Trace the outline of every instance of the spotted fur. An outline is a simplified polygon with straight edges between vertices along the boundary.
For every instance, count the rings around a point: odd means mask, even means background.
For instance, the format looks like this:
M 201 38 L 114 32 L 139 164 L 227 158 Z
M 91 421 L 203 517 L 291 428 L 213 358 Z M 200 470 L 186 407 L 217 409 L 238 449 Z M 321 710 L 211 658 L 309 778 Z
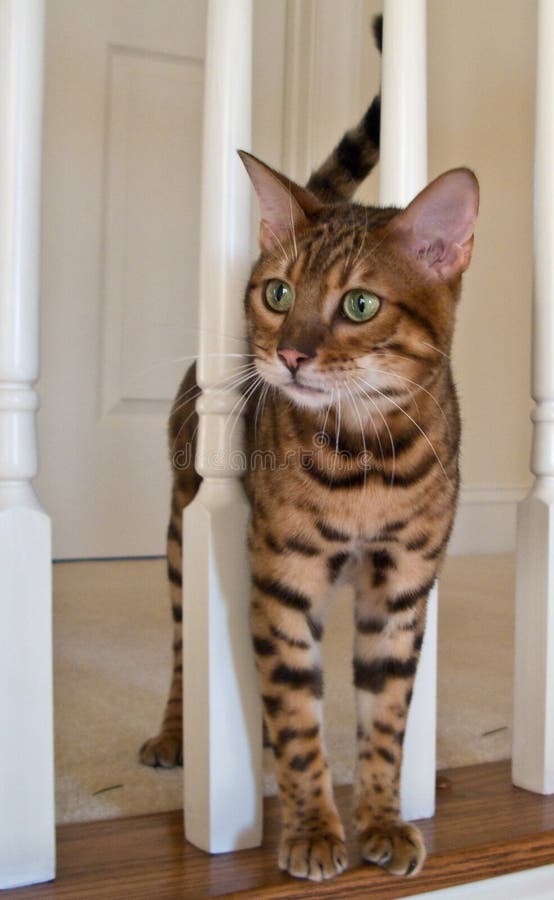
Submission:
M 337 583 L 350 581 L 355 591 L 354 679 L 358 722 L 354 820 L 364 858 L 397 874 L 416 874 L 424 863 L 425 849 L 418 828 L 401 821 L 399 799 L 400 770 L 406 722 L 424 631 L 427 598 L 446 550 L 458 494 L 459 415 L 449 359 L 461 274 L 469 265 L 477 207 L 477 181 L 467 169 L 446 173 L 424 190 L 406 210 L 365 207 L 348 201 L 377 158 L 376 100 L 360 124 L 349 132 L 304 189 L 245 153 L 243 158 L 261 205 L 260 256 L 253 268 L 244 301 L 255 383 L 246 406 L 247 493 L 251 506 L 248 541 L 252 579 L 251 624 L 268 740 L 273 749 L 282 810 L 279 866 L 294 875 L 319 880 L 337 874 L 347 866 L 344 832 L 333 799 L 331 778 L 322 740 L 321 705 L 324 683 L 320 657 L 326 605 Z M 168 569 L 175 625 L 175 671 L 162 731 L 141 749 L 141 759 L 149 764 L 172 765 L 180 761 L 181 733 L 180 553 L 182 508 L 193 498 L 201 482 L 188 455 L 188 465 L 175 467 L 171 520 L 168 531 Z M 197 423 L 193 399 L 196 394 L 193 368 L 182 383 L 169 424 L 173 458 L 193 443 Z M 354 323 L 344 315 L 343 299 L 350 289 L 365 290 L 379 299 L 378 313 L 368 321 Z M 284 314 L 267 305 L 268 284 L 274 280 L 288 284 L 295 298 Z

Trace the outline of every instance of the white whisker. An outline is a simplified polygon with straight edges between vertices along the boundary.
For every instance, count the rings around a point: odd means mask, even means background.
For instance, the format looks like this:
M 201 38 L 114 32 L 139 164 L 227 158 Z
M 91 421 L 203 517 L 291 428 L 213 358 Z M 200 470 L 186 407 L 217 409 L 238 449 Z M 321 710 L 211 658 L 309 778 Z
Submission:
M 293 243 L 294 253 L 293 259 L 296 260 L 298 257 L 298 251 L 296 239 L 295 229 L 295 225 L 293 213 L 293 200 L 292 193 L 289 189 L 289 207 L 291 226 L 291 234 Z
M 410 422 L 414 425 L 426 441 L 434 455 L 444 476 L 449 483 L 450 479 L 434 446 L 426 433 L 416 421 L 408 414 L 404 408 L 397 403 L 390 397 L 380 391 L 373 385 L 367 382 L 363 382 L 374 391 L 381 395 L 407 417 Z
M 235 390 L 243 384 L 247 384 L 253 377 L 262 378 L 257 374 L 255 369 L 250 373 L 244 373 L 241 377 L 230 383 L 223 384 L 213 390 L 214 394 L 226 393 Z M 171 450 L 173 452 L 182 431 L 188 422 L 196 413 L 196 405 L 181 423 L 172 445 Z M 191 396 L 185 401 L 174 408 L 173 413 L 174 414 L 184 407 L 189 402 L 196 401 L 203 392 L 201 388 L 195 386 L 198 392 L 193 396 Z
M 429 343 L 425 341 L 421 341 L 421 343 L 425 346 L 444 357 L 445 359 L 450 360 L 450 355 L 446 353 L 440 349 Z
M 332 392 L 330 400 L 326 410 L 325 416 L 322 427 L 321 432 L 327 438 L 326 428 L 330 412 L 334 401 L 335 393 L 335 387 L 332 387 Z
M 170 366 L 190 362 L 197 362 L 200 358 L 239 359 L 255 358 L 256 354 L 252 353 L 221 353 L 216 352 L 204 354 L 193 354 L 176 357 L 168 357 L 134 372 L 131 377 L 134 379 L 147 375 L 164 366 Z
M 348 255 L 345 261 L 343 268 L 343 275 L 345 275 L 349 272 L 350 264 L 350 260 L 353 248 L 354 248 L 354 236 L 355 232 L 353 227 L 350 233 L 351 237 L 350 243 L 348 251 Z
M 340 391 L 337 391 L 337 401 L 335 415 L 335 454 L 333 460 L 333 464 L 329 484 L 329 488 L 335 472 L 339 451 L 339 441 L 341 425 L 341 412 Z
M 257 402 L 255 415 L 254 422 L 254 434 L 255 442 L 257 442 L 257 436 L 258 422 L 261 417 L 263 413 L 264 408 L 266 399 L 271 386 L 268 382 L 266 382 L 261 392 Z
M 278 245 L 283 257 L 283 261 L 284 263 L 288 262 L 289 257 L 284 246 L 276 232 L 272 228 L 265 219 L 264 224 Z
M 392 462 L 390 488 L 392 488 L 394 481 L 396 466 L 396 450 L 392 433 L 385 416 L 374 399 L 363 389 L 362 385 L 367 383 L 359 379 L 355 379 L 359 388 L 379 414 L 388 433 L 391 449 Z M 383 448 L 381 443 L 380 436 L 371 416 L 370 418 L 375 431 L 381 454 L 381 458 L 384 472 L 386 467 Z M 372 385 L 367 385 L 371 387 Z
M 258 373 L 254 381 L 240 396 L 233 406 L 227 417 L 231 422 L 231 426 L 227 440 L 229 445 L 232 446 L 232 438 L 236 427 L 249 400 L 258 388 L 261 383 L 263 383 L 263 379 Z
M 427 395 L 434 402 L 441 414 L 446 425 L 450 428 L 450 423 L 441 405 L 433 394 L 422 385 L 400 374 L 384 370 L 376 369 L 372 366 L 371 371 L 380 374 L 393 377 L 399 379 L 412 385 Z M 416 407 L 418 416 L 420 414 L 416 399 L 411 392 L 406 389 L 406 391 Z
M 229 389 L 233 386 L 232 382 L 236 380 L 240 381 L 242 377 L 251 371 L 255 371 L 254 367 L 252 363 L 248 363 L 243 366 L 237 368 L 214 384 L 210 386 L 210 389 L 218 391 L 221 390 Z M 202 388 L 196 383 L 182 393 L 176 396 L 173 402 L 173 412 L 178 412 L 191 398 L 188 396 L 196 391 L 201 392 Z
M 365 438 L 365 434 L 361 417 L 356 400 L 347 381 L 346 381 L 345 386 L 358 419 L 362 441 L 363 448 L 364 480 L 364 490 L 367 483 L 367 448 Z
M 364 245 L 368 227 L 368 209 L 364 207 L 364 217 L 365 215 L 364 223 L 364 227 L 358 250 L 356 255 L 352 263 L 351 268 L 353 270 L 362 252 Z

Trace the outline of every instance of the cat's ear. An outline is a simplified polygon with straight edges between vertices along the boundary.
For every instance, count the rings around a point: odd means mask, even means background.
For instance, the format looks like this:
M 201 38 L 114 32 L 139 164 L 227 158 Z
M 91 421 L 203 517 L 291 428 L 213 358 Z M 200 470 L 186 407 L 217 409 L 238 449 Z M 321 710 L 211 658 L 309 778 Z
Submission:
M 311 215 L 321 209 L 323 205 L 312 193 L 301 187 L 245 151 L 238 151 L 240 157 L 255 189 L 260 205 L 261 217 L 259 241 L 263 250 L 272 251 L 281 246 L 289 233 L 306 223 Z
M 430 272 L 445 281 L 452 281 L 468 268 L 471 260 L 474 231 L 479 205 L 479 189 L 476 177 L 469 169 L 459 168 L 447 172 L 437 178 L 418 194 L 405 210 L 398 214 L 392 221 L 395 227 L 400 230 L 403 244 Z

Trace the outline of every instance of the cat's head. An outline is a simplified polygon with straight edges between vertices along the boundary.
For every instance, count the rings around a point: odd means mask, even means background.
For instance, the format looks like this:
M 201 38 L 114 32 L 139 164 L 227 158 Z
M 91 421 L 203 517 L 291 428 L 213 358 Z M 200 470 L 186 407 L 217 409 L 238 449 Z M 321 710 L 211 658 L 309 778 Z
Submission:
M 248 337 L 259 375 L 299 406 L 324 410 L 341 403 L 359 402 L 368 398 L 374 404 L 409 395 L 416 385 L 426 386 L 449 355 L 461 275 L 470 263 L 478 204 L 478 183 L 469 169 L 455 169 L 440 176 L 419 194 L 405 210 L 372 208 L 348 203 L 325 205 L 315 196 L 245 152 L 240 154 L 256 191 L 261 209 L 260 242 L 261 254 L 253 269 L 246 295 Z

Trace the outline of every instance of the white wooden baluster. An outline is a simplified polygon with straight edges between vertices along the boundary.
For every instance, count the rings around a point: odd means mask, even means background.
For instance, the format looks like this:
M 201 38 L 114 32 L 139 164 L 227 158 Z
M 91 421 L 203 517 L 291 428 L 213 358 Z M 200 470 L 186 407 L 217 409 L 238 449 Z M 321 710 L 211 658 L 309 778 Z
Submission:
M 248 512 L 241 485 L 241 447 L 240 422 L 230 426 L 229 415 L 240 397 L 235 390 L 217 391 L 218 382 L 237 367 L 232 358 L 216 354 L 240 352 L 243 343 L 232 336 L 242 334 L 242 301 L 250 263 L 249 219 L 251 187 L 235 150 L 250 147 L 252 0 L 209 0 L 205 94 L 200 273 L 200 352 L 198 379 L 204 393 L 198 404 L 200 419 L 197 466 L 204 479 L 200 491 L 184 515 L 183 589 L 184 601 L 184 715 L 185 827 L 187 839 L 208 852 L 224 852 L 258 845 L 261 841 L 261 711 L 248 624 L 249 580 L 245 536 Z
M 538 0 L 538 35 L 534 223 L 535 227 L 534 268 L 532 393 L 535 403 L 531 416 L 533 423 L 533 439 L 531 469 L 535 476 L 531 491 L 518 509 L 516 589 L 515 664 L 512 776 L 515 785 L 542 793 L 554 793 L 554 165 L 554 5 L 551 0 Z
M 37 473 L 35 415 L 39 400 L 32 386 L 38 377 L 40 180 L 43 36 L 43 0 L 0 0 L 0 597 L 0 889 L 47 880 L 54 876 L 55 857 L 54 830 L 52 671 L 51 640 L 51 553 L 50 522 L 35 497 L 30 481 Z
M 380 203 L 405 206 L 427 183 L 426 43 L 426 0 L 385 0 L 384 13 L 380 171 Z M 426 629 L 406 734 L 401 789 L 402 813 L 406 819 L 429 817 L 434 813 L 435 779 L 437 592 L 435 587 L 429 598 Z

